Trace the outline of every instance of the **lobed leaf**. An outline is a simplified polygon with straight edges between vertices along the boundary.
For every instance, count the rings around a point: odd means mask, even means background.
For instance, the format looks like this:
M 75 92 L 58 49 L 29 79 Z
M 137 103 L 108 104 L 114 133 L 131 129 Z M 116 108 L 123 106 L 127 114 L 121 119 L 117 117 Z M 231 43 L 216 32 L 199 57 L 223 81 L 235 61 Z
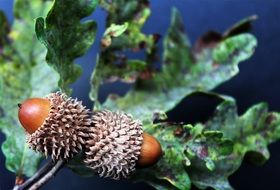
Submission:
M 41 157 L 42 156 L 28 149 L 25 140 L 25 133 L 18 120 L 17 116 L 18 108 L 17 104 L 30 97 L 41 97 L 49 93 L 55 89 L 58 78 L 57 74 L 47 65 L 44 58 L 46 53 L 43 46 L 37 41 L 34 31 L 34 19 L 37 17 L 46 15 L 51 5 L 50 1 L 36 0 L 31 2 L 27 0 L 16 0 L 14 6 L 14 13 L 15 17 L 12 26 L 8 26 L 9 30 L 2 34 L 1 39 L 5 39 L 0 49 L 4 48 L 0 55 L 0 108 L 1 112 L 0 117 L 0 128 L 7 138 L 2 145 L 2 149 L 6 159 L 6 166 L 10 171 L 15 172 L 17 176 L 21 177 L 22 175 L 31 176 L 37 169 Z
M 226 100 L 218 106 L 214 115 L 204 126 L 204 130 L 218 130 L 222 132 L 225 138 L 230 139 L 234 144 L 233 151 L 230 155 L 218 158 L 214 161 L 215 167 L 211 172 L 207 167 L 203 166 L 203 161 L 198 156 L 190 159 L 192 164 L 187 170 L 193 183 L 198 187 L 202 189 L 209 187 L 220 190 L 232 189 L 227 178 L 239 168 L 246 154 L 248 154 L 251 160 L 252 161 L 257 164 L 263 164 L 269 157 L 269 152 L 267 148 L 268 145 L 280 138 L 280 120 L 279 113 L 269 112 L 266 104 L 262 103 L 256 105 L 252 107 L 245 113 L 239 117 L 237 113 L 237 108 L 235 102 L 232 100 Z
M 140 31 L 150 14 L 149 1 L 127 0 L 118 0 L 112 1 L 100 0 L 100 6 L 104 8 L 108 13 L 106 21 L 106 30 L 104 34 L 104 37 L 101 41 L 102 49 L 96 62 L 97 62 L 95 69 L 92 75 L 91 84 L 92 88 L 90 94 L 91 99 L 96 102 L 95 106 L 99 105 L 98 100 L 98 91 L 100 85 L 106 82 L 112 82 L 119 79 L 124 82 L 133 83 L 137 78 L 142 77 L 151 70 L 151 66 L 149 62 L 136 59 L 128 59 L 128 54 L 132 54 L 137 55 L 138 52 L 143 51 L 151 53 L 154 51 L 156 41 L 155 39 L 155 35 L 146 35 Z M 112 30 L 119 32 L 112 32 L 115 34 L 114 38 L 109 37 Z
M 160 123 L 149 126 L 144 126 L 146 131 L 156 137 L 160 142 L 164 151 L 164 155 L 158 163 L 151 168 L 139 170 L 133 179 L 137 181 L 143 180 L 158 189 L 190 189 L 190 182 L 200 189 L 211 187 L 218 190 L 222 190 L 233 189 L 228 182 L 228 177 L 238 169 L 246 154 L 254 164 L 263 164 L 269 157 L 268 145 L 280 138 L 280 117 L 279 113 L 269 112 L 266 104 L 262 103 L 253 106 L 245 113 L 241 116 L 238 116 L 235 101 L 231 98 L 223 96 L 216 96 L 224 101 L 217 107 L 215 113 L 205 124 L 198 123 L 193 126 L 189 125 L 166 123 Z
M 118 0 L 112 1 L 100 0 L 100 6 L 106 10 L 108 14 L 106 21 L 106 27 L 109 28 L 113 24 L 119 24 L 128 23 L 128 26 L 124 35 L 119 36 L 119 38 L 115 38 L 111 48 L 118 49 L 135 49 L 139 48 L 139 43 L 143 42 L 150 48 L 153 44 L 151 35 L 146 35 L 141 32 L 142 27 L 151 13 L 149 6 L 149 1 L 125 0 Z
M 154 114 L 159 112 L 163 113 L 172 109 L 185 97 L 196 91 L 207 91 L 211 90 L 220 84 L 230 79 L 238 73 L 238 63 L 247 59 L 252 55 L 257 44 L 255 37 L 249 34 L 241 34 L 223 39 L 215 44 L 202 48 L 201 51 L 191 54 L 189 45 L 189 41 L 185 35 L 183 24 L 178 12 L 173 8 L 171 25 L 164 41 L 164 58 L 161 72 L 152 73 L 152 79 L 142 80 L 138 80 L 133 88 L 123 97 L 110 96 L 103 105 L 106 109 L 116 110 L 120 109 L 132 114 L 146 123 L 151 123 Z M 98 69 L 102 70 L 101 65 Z
M 92 44 L 94 40 L 96 31 L 96 23 L 92 21 L 81 22 L 80 20 L 90 15 L 94 10 L 97 4 L 97 0 L 54 0 L 53 6 L 45 20 L 41 17 L 36 20 L 36 34 L 38 38 L 46 47 L 48 51 L 46 58 L 48 64 L 54 68 L 59 73 L 60 77 L 58 85 L 63 92 L 70 94 L 69 84 L 75 82 L 82 72 L 81 66 L 74 64 L 74 59 L 75 59 L 85 54 Z
M 231 141 L 223 137 L 222 133 L 218 131 L 206 130 L 199 124 L 195 126 L 178 124 L 160 123 L 155 125 L 148 127 L 148 132 L 152 134 L 159 140 L 164 151 L 163 156 L 155 166 L 145 169 L 139 169 L 133 179 L 136 180 L 143 180 L 158 189 L 179 189 L 186 190 L 191 188 L 191 180 L 187 171 L 186 168 L 191 166 L 193 158 L 197 156 L 204 162 L 202 167 L 206 167 L 209 171 L 214 170 L 215 166 L 214 161 L 218 160 L 220 157 L 224 157 L 232 153 L 233 145 Z
M 204 36 L 192 47 L 186 35 L 182 19 L 178 11 L 174 8 L 172 12 L 171 24 L 164 39 L 163 61 L 160 71 L 152 70 L 150 66 L 155 62 L 156 45 L 147 50 L 146 61 L 143 61 L 143 67 L 130 68 L 125 57 L 117 57 L 115 51 L 123 51 L 123 44 L 129 45 L 129 41 L 124 34 L 114 39 L 109 47 L 102 52 L 92 78 L 92 90 L 91 94 L 94 100 L 97 100 L 98 86 L 105 81 L 111 81 L 133 75 L 131 82 L 135 82 L 134 87 L 123 97 L 111 96 L 101 105 L 97 104 L 99 109 L 122 110 L 133 115 L 144 122 L 144 130 L 156 137 L 161 142 L 164 153 L 163 157 L 154 167 L 138 171 L 133 180 L 143 180 L 158 189 L 190 189 L 192 183 L 201 188 L 212 187 L 218 189 L 232 189 L 226 178 L 240 166 L 244 153 L 236 155 L 237 142 L 233 139 L 221 128 L 222 124 L 217 124 L 218 128 L 208 127 L 202 124 L 198 124 L 193 127 L 167 123 L 152 124 L 155 119 L 166 119 L 165 113 L 175 107 L 185 97 L 197 91 L 208 91 L 238 74 L 238 64 L 247 59 L 252 55 L 257 44 L 255 37 L 250 34 L 245 33 L 254 17 L 249 17 L 236 24 L 228 30 L 223 35 L 216 32 L 209 32 Z M 109 12 L 109 22 L 116 17 L 110 17 L 110 10 L 115 10 L 114 3 L 108 3 L 106 8 Z M 218 96 L 225 102 L 234 102 L 230 97 Z M 120 66 L 117 73 L 116 65 Z M 113 65 L 120 60 L 120 64 Z M 129 22 L 125 19 L 121 22 Z

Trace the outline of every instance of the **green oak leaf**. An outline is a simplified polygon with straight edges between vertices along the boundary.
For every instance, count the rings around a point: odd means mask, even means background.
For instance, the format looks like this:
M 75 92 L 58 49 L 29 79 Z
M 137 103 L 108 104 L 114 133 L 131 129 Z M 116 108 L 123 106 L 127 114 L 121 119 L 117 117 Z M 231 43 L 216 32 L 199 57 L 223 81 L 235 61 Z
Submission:
M 257 18 L 256 14 L 251 16 L 247 17 L 239 21 L 230 27 L 222 34 L 218 32 L 211 30 L 202 35 L 196 42 L 194 46 L 194 52 L 199 55 L 201 52 L 202 51 L 208 48 L 212 48 L 224 39 L 241 34 L 246 33 L 250 31 L 252 27 L 252 22 L 256 20 Z
M 101 58 L 101 57 L 97 59 L 96 65 L 92 75 L 91 86 L 91 90 L 90 95 L 92 100 L 95 100 L 95 108 L 101 107 L 98 101 L 98 94 L 100 85 L 105 82 L 113 82 L 117 80 L 121 77 L 121 81 L 123 81 L 129 83 L 133 83 L 137 77 L 138 77 L 140 72 L 145 71 L 147 65 L 145 61 L 143 61 L 135 59 L 126 60 L 121 64 L 125 66 L 120 66 L 120 67 L 110 64 L 106 64 L 108 59 L 114 59 L 118 60 L 122 58 L 113 55 L 111 56 L 105 56 Z
M 162 68 L 163 72 L 162 77 L 168 76 L 169 77 L 173 77 L 183 72 L 186 72 L 188 68 L 192 66 L 193 62 L 191 52 L 191 45 L 189 40 L 185 32 L 184 24 L 180 14 L 177 9 L 173 8 L 172 11 L 171 21 L 171 25 L 169 27 L 165 38 L 164 39 L 164 49 L 163 56 L 164 64 L 162 65 L 163 69 Z M 171 80 L 167 78 L 163 80 L 169 81 Z M 158 76 L 159 79 L 162 76 Z
M 112 42 L 112 37 L 117 37 L 123 34 L 126 30 L 128 26 L 128 23 L 126 22 L 123 24 L 119 25 L 112 23 L 109 28 L 108 27 L 104 33 L 103 37 L 101 41 L 104 48 L 110 46 Z
M 154 125 L 145 127 L 147 131 L 160 141 L 163 151 L 163 155 L 156 165 L 155 165 L 150 168 L 137 170 L 135 175 L 132 179 L 136 181 L 144 181 L 158 189 L 175 189 L 186 190 L 191 188 L 191 181 L 185 167 L 188 167 L 192 164 L 190 159 L 198 155 L 201 160 L 205 161 L 204 167 L 208 167 L 209 171 L 214 169 L 215 167 L 214 161 L 222 156 L 224 157 L 232 153 L 233 145 L 231 141 L 223 137 L 223 135 L 220 131 L 205 130 L 199 125 L 194 126 L 178 124 L 160 123 Z
M 155 136 L 161 142 L 164 152 L 164 156 L 154 167 L 137 171 L 134 180 L 143 180 L 158 189 L 190 189 L 191 182 L 202 189 L 208 186 L 216 188 L 231 188 L 227 180 L 227 177 L 238 168 L 242 160 L 237 164 L 230 158 L 234 153 L 236 145 L 234 141 L 224 134 L 223 130 L 219 128 L 205 128 L 203 124 L 198 124 L 194 126 L 179 126 L 174 124 L 167 127 L 163 124 L 152 124 L 154 119 L 165 115 L 165 112 L 171 110 L 185 97 L 198 91 L 207 91 L 211 90 L 220 84 L 230 79 L 238 73 L 238 64 L 247 59 L 252 55 L 257 44 L 255 37 L 238 29 L 250 23 L 253 19 L 249 18 L 244 20 L 232 27 L 229 31 L 240 31 L 238 32 L 225 32 L 225 36 L 215 33 L 212 35 L 216 38 L 210 39 L 210 43 L 205 43 L 205 38 L 201 39 L 199 44 L 192 47 L 185 33 L 183 22 L 179 13 L 175 8 L 172 12 L 171 24 L 164 39 L 163 63 L 159 72 L 149 72 L 147 77 L 139 77 L 151 64 L 155 60 L 149 58 L 151 52 L 147 51 L 147 58 L 142 67 L 136 67 L 135 69 L 125 70 L 125 74 L 136 73 L 132 81 L 135 82 L 134 86 L 124 97 L 110 96 L 102 105 L 98 104 L 98 109 L 122 110 L 133 115 L 137 118 L 142 120 L 144 124 L 144 130 Z M 122 79 L 125 75 L 121 72 L 116 72 L 113 64 L 105 64 L 118 62 L 115 53 L 110 53 L 115 50 L 122 51 L 121 45 L 125 42 L 113 44 L 119 40 L 123 40 L 125 36 L 121 35 L 119 38 L 115 38 L 111 46 L 100 54 L 97 66 L 92 77 L 92 99 L 97 100 L 98 86 L 107 80 L 112 81 L 118 79 Z M 227 101 L 232 101 L 231 98 L 221 96 L 222 100 Z M 120 69 L 128 68 L 124 63 Z M 223 168 L 222 161 L 226 162 L 229 159 L 227 163 L 223 163 L 227 167 Z M 178 126 L 181 136 L 178 137 Z M 106 70 L 105 75 L 99 74 Z M 222 171 L 216 175 L 215 171 Z M 211 183 L 216 180 L 217 184 Z M 107 5 L 114 10 L 111 5 Z M 152 49 L 156 50 L 154 45 Z
M 215 168 L 211 172 L 204 164 L 204 160 L 198 156 L 190 158 L 191 164 L 186 170 L 190 176 L 192 182 L 201 189 L 209 187 L 219 190 L 223 190 L 232 189 L 227 178 L 239 168 L 245 155 L 248 154 L 252 162 L 259 164 L 263 164 L 269 157 L 268 145 L 280 138 L 280 117 L 279 113 L 272 112 L 268 112 L 268 107 L 264 102 L 253 106 L 241 116 L 238 117 L 236 103 L 232 100 L 226 100 L 219 105 L 216 109 L 214 116 L 202 126 L 206 130 L 218 130 L 222 132 L 225 138 L 230 139 L 234 144 L 232 153 L 226 156 L 220 157 L 212 162 L 215 164 Z
M 163 156 L 155 166 L 144 171 L 143 169 L 143 175 L 149 172 L 154 175 L 154 178 L 166 180 L 175 187 L 179 189 L 190 189 L 191 182 L 188 175 L 184 170 L 184 163 L 189 162 L 188 158 L 184 154 L 184 146 L 182 146 L 183 141 L 181 138 L 177 138 L 174 134 L 174 130 L 172 126 L 167 126 L 160 125 L 156 126 L 149 127 L 148 132 L 158 139 L 161 144 L 162 148 L 164 152 Z M 145 182 L 150 182 L 146 178 Z
M 173 9 L 172 14 L 171 25 L 164 40 L 164 58 L 161 72 L 154 73 L 152 78 L 145 80 L 138 80 L 130 91 L 123 97 L 110 96 L 102 106 L 112 110 L 121 110 L 130 113 L 140 119 L 145 123 L 151 123 L 154 114 L 158 112 L 166 112 L 172 109 L 185 97 L 196 91 L 207 91 L 211 90 L 220 84 L 230 79 L 238 73 L 238 63 L 247 59 L 252 55 L 257 44 L 255 37 L 250 34 L 241 34 L 223 39 L 215 44 L 203 48 L 198 52 L 191 55 L 189 41 L 185 34 L 183 24 L 178 11 Z M 103 70 L 101 65 L 98 70 Z
M 136 53 L 143 49 L 147 55 L 148 53 L 154 54 L 156 40 L 154 35 L 147 35 L 141 32 L 142 27 L 150 15 L 151 11 L 144 1 L 132 0 L 118 0 L 112 1 L 100 0 L 100 6 L 106 10 L 108 14 L 106 21 L 106 30 L 104 34 L 104 37 L 101 41 L 102 48 L 96 63 L 97 63 L 92 75 L 91 84 L 92 88 L 90 94 L 91 99 L 95 102 L 95 107 L 99 106 L 98 97 L 98 91 L 100 85 L 106 82 L 112 82 L 119 79 L 124 82 L 131 83 L 135 82 L 136 79 L 150 72 L 150 66 L 149 62 L 135 59 L 128 59 L 124 52 L 125 51 L 137 54 Z M 112 34 L 117 34 L 117 36 L 113 38 L 109 38 L 107 34 L 111 33 L 112 30 L 118 30 Z M 117 11 L 120 14 L 116 14 Z
M 119 36 L 119 38 L 115 38 L 112 44 L 112 48 L 116 49 L 130 49 L 128 48 L 134 49 L 139 47 L 139 43 L 144 42 L 147 46 L 149 50 L 153 44 L 153 39 L 152 35 L 146 35 L 141 32 L 142 27 L 151 13 L 150 9 L 144 1 L 132 0 L 118 0 L 112 1 L 100 0 L 100 6 L 105 9 L 108 13 L 106 21 L 106 28 L 110 28 L 111 24 L 119 24 L 128 23 L 128 26 L 124 35 Z
M 81 66 L 74 64 L 74 60 L 86 53 L 86 52 L 92 45 L 95 38 L 96 28 L 96 23 L 92 21 L 81 22 L 80 20 L 90 15 L 94 10 L 97 4 L 97 0 L 55 0 L 52 7 L 45 20 L 41 17 L 36 20 L 36 34 L 39 40 L 45 45 L 48 50 L 46 58 L 47 62 L 59 73 L 60 77 L 58 85 L 60 89 L 69 95 L 71 92 L 68 85 L 75 82 L 82 72 Z
M 195 136 L 194 140 L 189 142 L 185 147 L 186 153 L 185 151 L 186 156 L 192 159 L 192 157 L 197 157 L 201 160 L 205 162 L 205 166 L 211 171 L 215 170 L 215 165 L 214 161 L 218 160 L 220 157 L 228 155 L 233 151 L 233 143 L 229 139 L 223 138 L 223 133 L 219 131 L 207 131 L 203 132 L 200 132 L 203 134 L 193 135 L 191 136 Z M 204 128 L 201 124 L 197 124 L 194 128 L 195 130 L 197 128 L 201 130 Z
M 2 149 L 6 159 L 6 166 L 10 171 L 15 172 L 17 176 L 21 177 L 22 175 L 31 176 L 34 174 L 37 169 L 41 156 L 28 148 L 25 142 L 25 133 L 18 120 L 17 116 L 18 108 L 17 104 L 30 97 L 42 97 L 54 90 L 55 90 L 58 79 L 58 75 L 47 64 L 44 58 L 46 54 L 45 48 L 37 40 L 34 31 L 34 19 L 40 16 L 45 16 L 51 5 L 51 1 L 35 0 L 31 2 L 27 0 L 16 0 L 14 6 L 14 20 L 9 32 L 4 34 L 0 39 L 6 39 L 3 44 L 3 50 L 0 54 L 0 125 L 0 130 L 5 134 L 6 138 L 5 142 L 2 145 Z

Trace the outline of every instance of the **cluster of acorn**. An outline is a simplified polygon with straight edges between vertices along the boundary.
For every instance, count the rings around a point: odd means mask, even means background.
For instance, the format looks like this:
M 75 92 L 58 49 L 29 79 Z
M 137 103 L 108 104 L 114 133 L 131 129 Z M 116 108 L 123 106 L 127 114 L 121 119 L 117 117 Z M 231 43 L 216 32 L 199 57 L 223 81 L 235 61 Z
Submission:
M 138 120 L 134 120 L 130 115 L 119 112 L 113 112 L 106 110 L 92 113 L 78 101 L 60 92 L 49 94 L 46 98 L 34 98 L 28 99 L 19 105 L 19 109 L 18 114 L 20 122 L 27 132 L 27 142 L 32 149 L 42 153 L 47 156 L 51 156 L 54 161 L 62 159 L 69 160 L 78 153 L 84 152 L 84 164 L 102 177 L 109 177 L 115 179 L 126 178 L 135 170 L 136 166 L 141 167 L 146 167 L 152 165 L 157 162 L 162 153 L 160 143 L 152 136 L 142 131 L 142 123 Z

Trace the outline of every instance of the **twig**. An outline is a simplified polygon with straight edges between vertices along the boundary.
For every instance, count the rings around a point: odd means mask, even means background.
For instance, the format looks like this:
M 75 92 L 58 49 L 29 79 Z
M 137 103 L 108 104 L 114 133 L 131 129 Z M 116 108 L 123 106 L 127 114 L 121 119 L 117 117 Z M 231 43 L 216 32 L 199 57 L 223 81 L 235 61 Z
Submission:
M 24 184 L 17 185 L 12 189 L 15 190 L 23 190 L 27 189 L 33 184 L 37 181 L 48 172 L 50 171 L 53 166 L 54 168 L 55 163 L 51 160 L 49 161 L 42 167 L 30 178 L 23 183 Z
M 36 190 L 38 189 L 46 183 L 53 177 L 54 177 L 57 172 L 62 168 L 65 163 L 65 160 L 59 160 L 52 168 L 49 172 L 36 182 L 28 189 L 31 190 Z

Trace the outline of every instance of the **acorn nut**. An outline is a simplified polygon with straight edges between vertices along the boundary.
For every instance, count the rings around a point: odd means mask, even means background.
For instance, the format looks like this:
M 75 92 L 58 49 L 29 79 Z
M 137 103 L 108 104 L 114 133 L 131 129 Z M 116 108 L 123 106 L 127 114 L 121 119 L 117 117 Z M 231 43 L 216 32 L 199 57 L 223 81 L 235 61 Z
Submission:
M 141 148 L 141 152 L 138 158 L 137 165 L 137 166 L 141 168 L 148 167 L 153 165 L 160 159 L 162 155 L 162 151 L 161 146 L 158 140 L 149 134 L 144 132 L 143 135 L 143 142 Z

